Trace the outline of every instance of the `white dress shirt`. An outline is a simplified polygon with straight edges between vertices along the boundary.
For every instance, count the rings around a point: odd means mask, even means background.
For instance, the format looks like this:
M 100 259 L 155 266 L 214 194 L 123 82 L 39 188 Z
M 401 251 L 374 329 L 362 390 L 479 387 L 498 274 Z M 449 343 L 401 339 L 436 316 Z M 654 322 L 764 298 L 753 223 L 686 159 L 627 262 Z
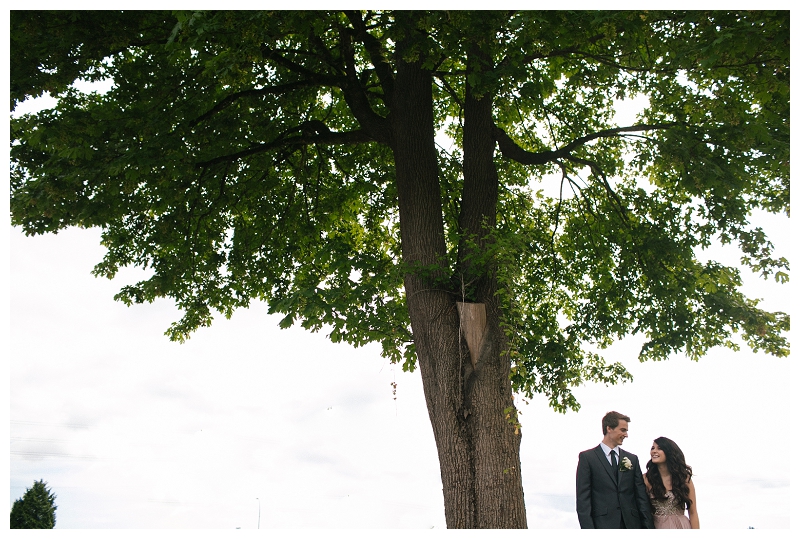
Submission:
M 613 464 L 612 462 L 610 453 L 612 452 L 616 453 L 616 458 L 618 464 L 620 461 L 619 445 L 613 449 L 609 447 L 602 442 L 601 441 L 600 445 L 610 466 Z

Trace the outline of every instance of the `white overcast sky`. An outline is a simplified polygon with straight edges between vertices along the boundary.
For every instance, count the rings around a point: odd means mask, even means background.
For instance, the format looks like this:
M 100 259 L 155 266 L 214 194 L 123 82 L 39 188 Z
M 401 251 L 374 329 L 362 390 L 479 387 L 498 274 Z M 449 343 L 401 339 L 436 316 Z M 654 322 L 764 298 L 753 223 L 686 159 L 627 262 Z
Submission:
M 169 342 L 162 332 L 180 315 L 167 300 L 129 308 L 111 299 L 120 286 L 139 277 L 139 270 L 126 271 L 113 281 L 91 277 L 90 269 L 102 256 L 98 231 L 73 229 L 49 236 L 29 237 L 11 229 L 10 408 L 10 503 L 38 478 L 45 478 L 58 496 L 58 528 L 256 528 L 259 498 L 263 528 L 439 528 L 445 526 L 436 453 L 418 373 L 406 374 L 380 357 L 376 345 L 354 350 L 298 328 L 281 331 L 262 303 L 217 321 L 182 345 Z M 694 470 L 702 526 L 717 528 L 785 528 L 789 526 L 791 376 L 788 359 L 717 349 L 697 364 L 679 356 L 666 362 L 638 364 L 636 342 L 618 344 L 608 356 L 625 364 L 636 378 L 624 386 L 589 386 L 576 389 L 582 410 L 561 415 L 548 410 L 544 397 L 519 404 L 523 415 L 522 464 L 530 528 L 575 528 L 574 477 L 578 452 L 597 444 L 601 438 L 600 417 L 611 408 L 632 416 L 631 433 L 624 447 L 646 459 L 652 438 L 667 435 L 681 446 Z M 757 283 L 748 288 L 770 308 L 789 310 L 788 288 Z M 771 219 L 776 245 L 789 247 L 786 220 Z M 742 467 L 742 445 L 756 446 L 759 455 Z M 393 399 L 391 382 L 397 382 L 397 400 Z
M 380 357 L 378 345 L 355 349 L 297 328 L 281 331 L 262 303 L 236 312 L 230 321 L 218 316 L 211 328 L 201 329 L 185 344 L 170 343 L 162 332 L 180 316 L 169 300 L 128 308 L 112 299 L 120 287 L 143 277 L 139 269 L 124 270 L 112 281 L 92 277 L 90 270 L 104 256 L 97 230 L 71 229 L 43 237 L 27 237 L 6 222 L 9 320 L 7 327 L 9 390 L 9 506 L 37 479 L 45 479 L 58 497 L 57 528 L 172 528 L 251 529 L 260 528 L 445 528 L 438 461 L 418 373 L 406 373 Z M 609 387 L 592 385 L 575 389 L 582 410 L 561 415 L 548 409 L 545 397 L 517 403 L 522 413 L 522 464 L 529 528 L 573 529 L 579 527 L 573 506 L 577 454 L 601 441 L 600 417 L 612 408 L 632 417 L 630 436 L 623 446 L 646 462 L 652 439 L 664 435 L 679 443 L 694 470 L 701 524 L 704 529 L 790 528 L 790 484 L 794 453 L 791 433 L 797 414 L 791 390 L 796 386 L 789 359 L 717 348 L 698 363 L 679 356 L 665 362 L 640 364 L 636 358 L 641 341 L 633 339 L 615 345 L 606 356 L 624 363 L 636 378 L 629 384 Z M 747 295 L 764 299 L 763 308 L 791 312 L 791 285 L 780 286 L 745 273 Z M 791 259 L 792 229 L 788 218 L 759 214 L 755 221 L 765 228 L 780 254 Z M 736 251 L 716 249 L 713 256 L 731 264 L 737 260 Z

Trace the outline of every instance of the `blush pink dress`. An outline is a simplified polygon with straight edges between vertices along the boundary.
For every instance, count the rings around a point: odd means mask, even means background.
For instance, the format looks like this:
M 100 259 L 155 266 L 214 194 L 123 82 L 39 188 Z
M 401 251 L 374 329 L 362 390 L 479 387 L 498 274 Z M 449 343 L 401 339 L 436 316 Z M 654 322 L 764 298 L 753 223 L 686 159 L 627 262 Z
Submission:
M 667 491 L 667 498 L 663 500 L 656 500 L 650 492 L 650 499 L 653 510 L 654 527 L 657 529 L 691 529 L 691 524 L 683 509 L 679 507 L 672 491 Z

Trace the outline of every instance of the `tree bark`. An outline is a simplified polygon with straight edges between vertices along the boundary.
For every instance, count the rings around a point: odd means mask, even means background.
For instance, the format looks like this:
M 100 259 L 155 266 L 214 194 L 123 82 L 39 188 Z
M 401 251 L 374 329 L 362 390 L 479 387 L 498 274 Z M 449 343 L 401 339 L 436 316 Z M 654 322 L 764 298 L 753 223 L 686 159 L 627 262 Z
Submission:
M 487 329 L 476 367 L 472 368 L 468 350 L 460 330 L 456 302 L 462 300 L 459 291 L 453 290 L 451 276 L 446 263 L 446 250 L 437 157 L 434 142 L 432 77 L 419 60 L 412 62 L 403 61 L 398 54 L 391 120 L 391 144 L 395 161 L 403 260 L 409 267 L 404 283 L 416 351 L 428 410 L 438 451 L 443 489 L 446 521 L 449 528 L 525 528 L 526 520 L 521 483 L 519 452 L 520 436 L 515 421 L 505 337 L 500 327 L 498 306 L 494 298 L 495 283 L 490 266 L 470 266 L 475 257 L 464 256 L 458 271 L 475 274 L 475 298 L 486 304 Z M 465 117 L 465 182 L 461 223 L 462 232 L 481 232 L 484 222 L 494 227 L 497 197 L 497 176 L 493 161 L 494 143 L 491 126 L 491 99 L 479 100 L 469 95 Z
M 474 481 L 470 448 L 459 413 L 461 409 L 461 378 L 459 364 L 461 348 L 458 332 L 458 319 L 453 296 L 441 284 L 447 273 L 445 265 L 446 253 L 437 160 L 434 141 L 431 77 L 417 64 L 408 64 L 401 61 L 398 66 L 395 88 L 395 107 L 392 112 L 393 148 L 395 162 L 403 259 L 412 269 L 405 275 L 404 284 L 417 357 L 422 378 L 427 407 L 433 428 L 441 468 L 446 520 L 449 528 L 474 528 Z M 439 267 L 438 271 L 430 271 L 430 267 Z
M 527 526 L 522 485 L 519 452 L 521 437 L 509 376 L 510 364 L 507 339 L 500 325 L 501 317 L 500 307 L 495 295 L 497 290 L 494 261 L 485 253 L 492 240 L 488 235 L 495 229 L 499 182 L 494 160 L 495 143 L 492 132 L 492 94 L 476 96 L 471 85 L 467 84 L 464 106 L 464 187 L 459 225 L 462 243 L 459 247 L 458 270 L 470 286 L 464 288 L 479 302 L 486 305 L 486 335 L 474 372 L 466 373 L 465 410 L 467 414 L 467 432 L 473 448 L 475 467 L 476 499 L 479 517 L 476 528 L 523 528 Z M 470 72 L 486 59 L 474 50 L 469 57 L 466 71 Z M 473 238 L 466 244 L 463 238 Z

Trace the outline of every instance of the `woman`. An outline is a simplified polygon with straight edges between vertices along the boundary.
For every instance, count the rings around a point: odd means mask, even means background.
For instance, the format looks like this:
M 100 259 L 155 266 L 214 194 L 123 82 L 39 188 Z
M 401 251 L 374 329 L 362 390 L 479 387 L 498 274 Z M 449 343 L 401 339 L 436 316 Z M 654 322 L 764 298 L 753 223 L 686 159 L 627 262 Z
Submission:
M 651 459 L 646 466 L 647 472 L 643 474 L 646 487 L 651 503 L 651 509 L 654 515 L 654 524 L 656 529 L 699 529 L 699 519 L 697 511 L 694 485 L 691 480 L 693 470 L 685 462 L 684 454 L 673 440 L 663 437 L 659 437 L 653 443 L 650 453 Z M 688 508 L 688 516 L 684 515 Z

